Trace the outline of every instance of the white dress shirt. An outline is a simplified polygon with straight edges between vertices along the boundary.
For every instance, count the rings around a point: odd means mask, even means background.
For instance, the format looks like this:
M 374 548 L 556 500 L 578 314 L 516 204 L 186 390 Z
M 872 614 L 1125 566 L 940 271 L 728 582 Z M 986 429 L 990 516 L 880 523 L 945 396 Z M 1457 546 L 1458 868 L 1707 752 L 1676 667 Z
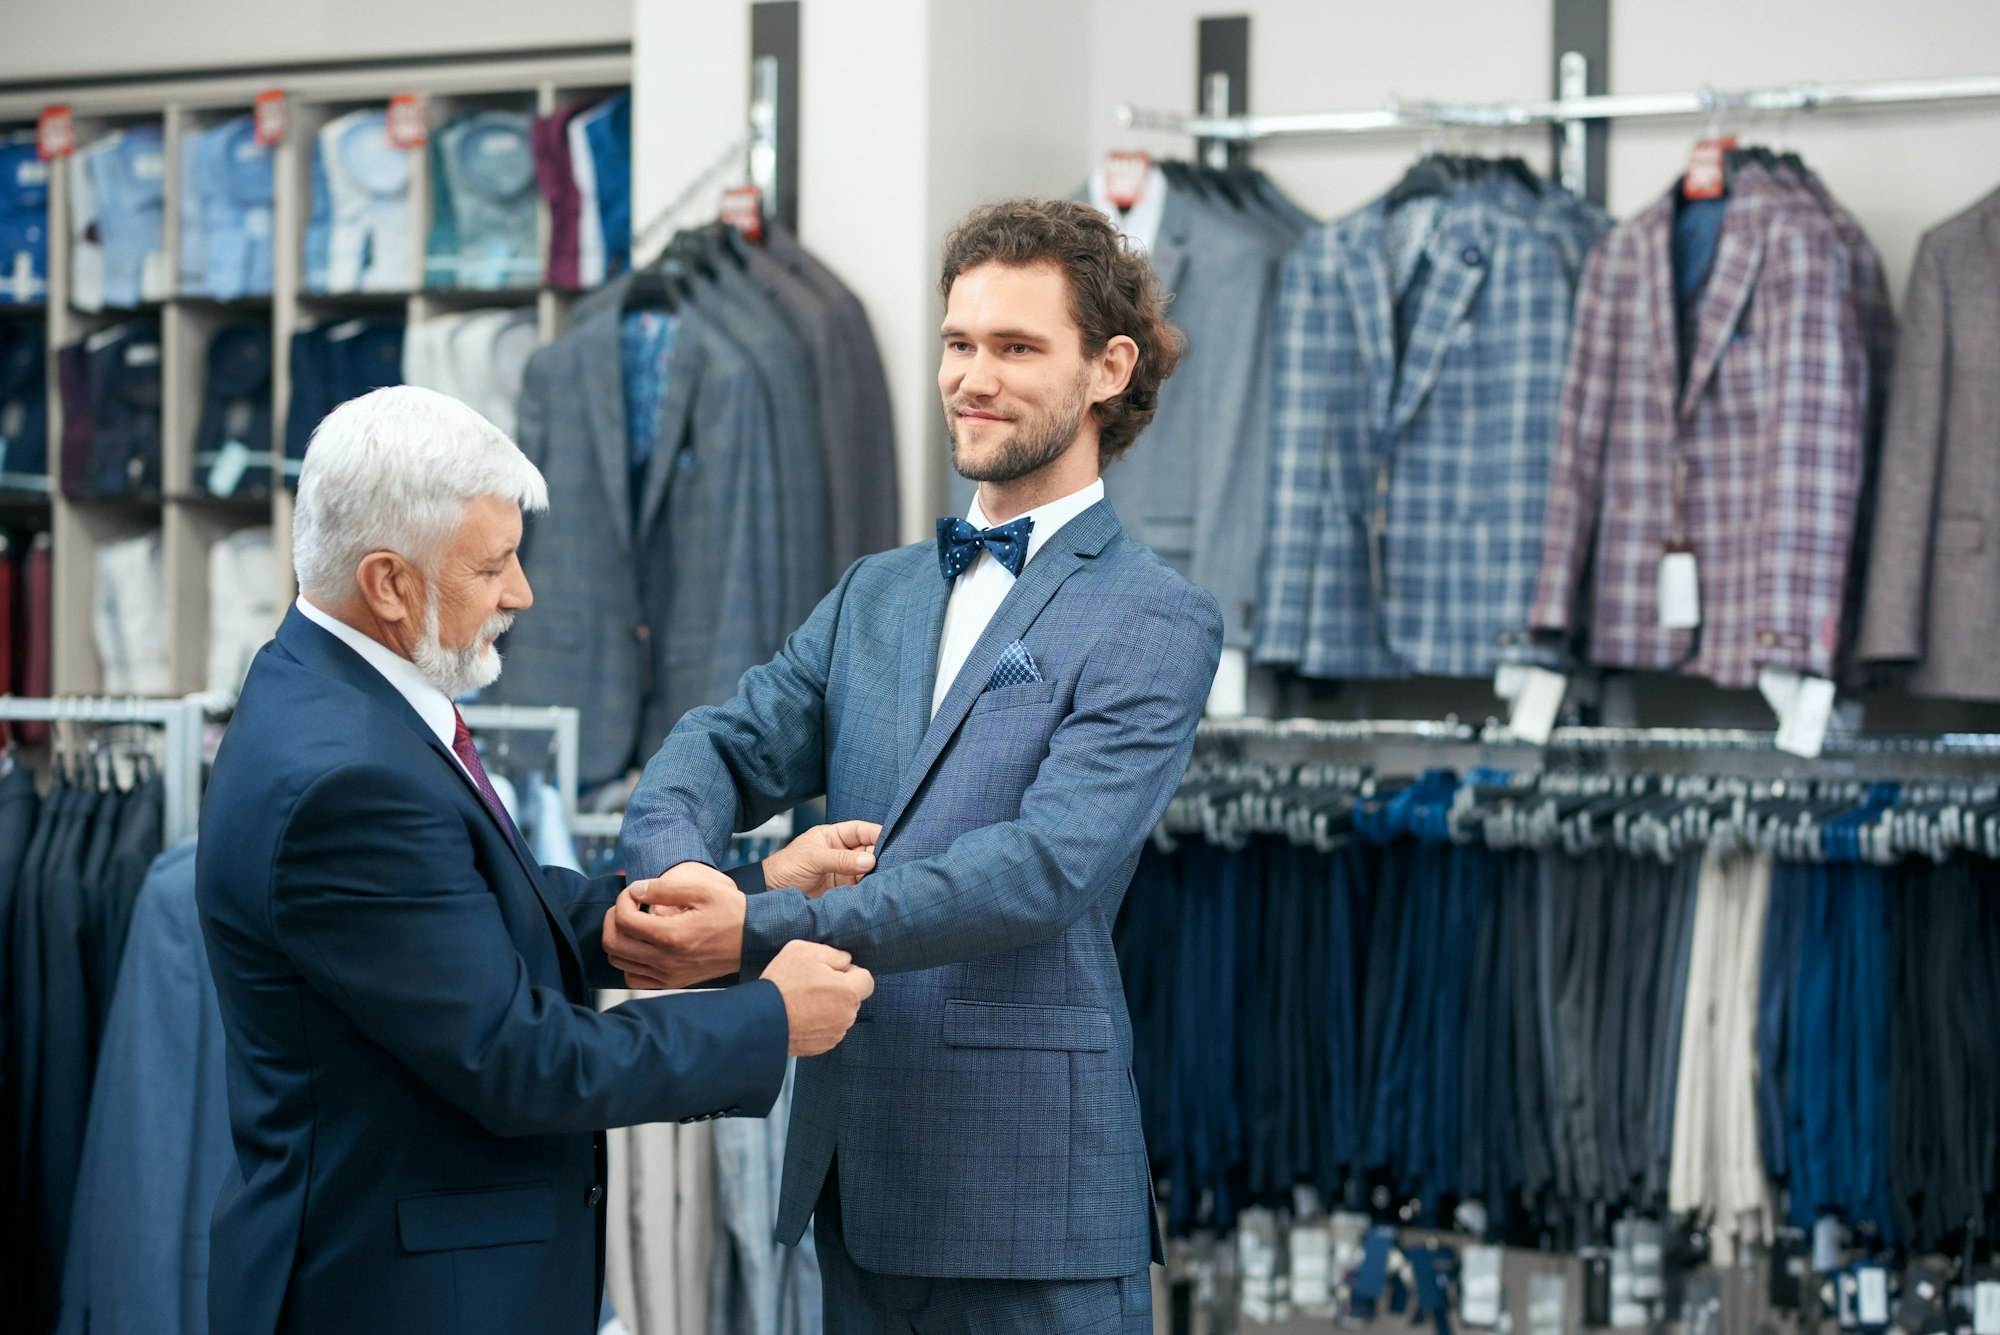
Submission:
M 570 151 L 572 175 L 579 195 L 578 238 L 578 274 L 580 284 L 586 288 L 601 284 L 607 280 L 607 255 L 596 180 L 595 162 L 590 151 L 584 122 L 605 113 L 602 108 L 596 108 L 578 115 L 571 120 L 566 131 Z
M 968 567 L 957 577 L 950 595 L 942 633 L 932 709 L 934 717 L 972 651 L 1015 582 L 1015 576 L 982 548 Z M 1062 528 L 1105 497 L 1105 488 L 1101 478 L 1081 490 L 1025 513 L 1033 522 L 1024 569 Z M 978 530 L 994 527 L 985 515 L 975 494 L 966 519 Z M 982 670 L 990 672 L 993 664 L 985 664 Z
M 414 663 L 358 630 L 340 621 L 300 596 L 295 603 L 302 615 L 334 636 L 358 654 L 401 694 L 426 725 L 435 733 L 455 759 L 456 709 L 450 698 L 424 676 Z

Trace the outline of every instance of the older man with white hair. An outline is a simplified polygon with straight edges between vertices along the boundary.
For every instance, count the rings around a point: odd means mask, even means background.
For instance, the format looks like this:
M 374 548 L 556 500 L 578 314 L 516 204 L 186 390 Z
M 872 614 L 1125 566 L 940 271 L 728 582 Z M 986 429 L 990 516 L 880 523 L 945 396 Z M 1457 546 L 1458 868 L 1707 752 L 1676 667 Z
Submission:
M 778 1095 L 788 1055 L 820 1054 L 841 1041 L 873 983 L 842 951 L 800 941 L 755 982 L 713 992 L 638 1000 L 598 1013 L 587 989 L 625 985 L 602 951 L 606 914 L 638 913 L 620 875 L 596 880 L 536 864 L 495 794 L 452 698 L 499 676 L 495 640 L 534 599 L 516 555 L 525 513 L 547 507 L 543 477 L 506 436 L 461 402 L 403 386 L 344 403 L 315 432 L 301 475 L 293 532 L 300 599 L 251 667 L 209 784 L 197 857 L 198 902 L 228 1041 L 229 1108 L 238 1165 L 214 1211 L 210 1260 L 210 1328 L 218 1335 L 284 1332 L 587 1332 L 594 1328 L 603 1276 L 604 1127 L 766 1112 Z M 746 890 L 773 884 L 820 890 L 867 869 L 872 826 L 813 831 L 762 867 L 743 870 Z

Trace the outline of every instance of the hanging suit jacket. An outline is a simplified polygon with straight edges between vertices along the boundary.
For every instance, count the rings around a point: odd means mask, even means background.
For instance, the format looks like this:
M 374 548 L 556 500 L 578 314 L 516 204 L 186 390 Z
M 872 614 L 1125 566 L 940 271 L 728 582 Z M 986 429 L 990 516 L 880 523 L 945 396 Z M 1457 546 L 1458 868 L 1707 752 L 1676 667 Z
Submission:
M 214 1335 L 274 1332 L 594 1332 L 603 1264 L 604 1127 L 768 1110 L 784 1079 L 788 1029 L 781 996 L 767 982 L 700 996 L 639 1001 L 600 1015 L 585 991 L 622 982 L 601 954 L 600 921 L 623 882 L 534 865 L 518 838 L 490 814 L 453 755 L 374 667 L 294 608 L 252 667 L 207 790 L 195 872 L 202 927 L 228 1042 L 227 1070 L 236 1162 L 214 1211 L 208 1300 Z
M 1436 200 L 1416 200 L 1392 211 L 1386 199 L 1307 235 L 1287 260 L 1280 283 L 1275 344 L 1275 442 L 1269 493 L 1269 543 L 1256 657 L 1316 677 L 1488 674 L 1502 661 L 1549 657 L 1529 644 L 1528 627 L 1577 272 L 1591 243 L 1608 223 L 1599 212 L 1495 179 Z M 1435 210 L 1431 227 L 1400 273 L 1392 273 L 1391 233 L 1420 219 L 1415 209 Z
M 1587 620 L 1590 661 L 1605 667 L 1686 671 L 1732 688 L 1750 687 L 1765 666 L 1833 676 L 1864 464 L 1867 383 L 1849 259 L 1825 211 L 1754 171 L 1733 180 L 1683 386 L 1676 343 L 1672 249 L 1675 193 L 1609 234 L 1590 259 L 1578 305 L 1531 624 L 1564 633 Z M 1676 535 L 1676 470 L 1685 471 L 1678 519 L 1698 561 L 1702 625 L 1694 631 L 1661 628 L 1657 578 L 1662 554 Z
M 1910 690 L 1917 694 L 1979 700 L 2000 700 L 2000 643 L 1994 633 L 2000 583 L 2000 387 L 1993 374 L 2000 361 L 2000 190 L 1925 235 L 1911 276 L 1880 467 L 1880 485 L 1859 650 L 1862 660 L 1905 666 Z
M 814 900 L 788 890 L 749 895 L 742 967 L 752 977 L 792 938 L 842 947 L 879 975 L 878 990 L 839 1050 L 798 1064 L 776 1236 L 787 1245 L 800 1238 L 837 1153 L 842 1232 L 857 1262 L 880 1274 L 1044 1280 L 1119 1277 L 1141 1270 L 1154 1253 L 1153 1200 L 1131 1064 L 1133 1040 L 1109 932 L 1145 839 L 1180 781 L 1220 652 L 1220 618 L 1212 599 L 1125 537 L 1108 502 L 1099 502 L 1063 528 L 1024 569 L 932 718 L 931 705 L 949 586 L 940 579 L 934 544 L 915 545 L 858 562 L 770 663 L 750 671 L 733 701 L 686 716 L 649 764 L 630 806 L 620 846 L 626 867 L 659 870 L 687 860 L 720 861 L 733 831 L 824 792 L 829 818 L 879 820 L 878 870 L 859 884 Z M 1024 642 L 1044 680 L 993 687 L 993 667 L 1013 642 Z
M 540 605 L 505 638 L 506 672 L 490 691 L 499 702 L 581 707 L 580 773 L 586 785 L 618 777 L 689 709 L 728 700 L 745 668 L 763 661 L 783 642 L 784 550 L 770 526 L 779 509 L 774 480 L 780 467 L 770 406 L 754 368 L 734 343 L 693 310 L 678 314 L 664 407 L 634 525 L 628 431 L 620 367 L 619 302 L 629 278 L 604 289 L 608 299 L 528 362 L 519 409 L 519 445 L 549 481 L 551 509 L 529 520 L 520 555 Z

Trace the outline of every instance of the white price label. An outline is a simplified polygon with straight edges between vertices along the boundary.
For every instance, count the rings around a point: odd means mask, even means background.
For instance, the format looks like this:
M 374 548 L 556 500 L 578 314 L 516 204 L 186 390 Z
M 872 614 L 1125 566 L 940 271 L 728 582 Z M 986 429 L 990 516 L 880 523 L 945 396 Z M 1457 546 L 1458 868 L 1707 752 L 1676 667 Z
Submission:
M 1546 745 L 1552 733 L 1569 684 L 1565 675 L 1542 668 L 1533 666 L 1524 668 L 1522 687 L 1515 700 L 1510 717 L 1510 730 L 1517 736 L 1536 745 Z
M 1881 1266 L 1863 1266 L 1857 1272 L 1858 1299 L 1857 1304 L 1857 1318 L 1860 1325 L 1871 1328 L 1879 1328 L 1888 1325 L 1889 1313 L 1887 1271 Z
M 1816 758 L 1821 754 L 1833 710 L 1835 691 L 1834 683 L 1828 679 L 1809 677 L 1801 680 L 1798 695 L 1789 712 L 1781 716 L 1775 745 L 1780 750 L 1805 758 Z
M 222 447 L 208 474 L 207 489 L 212 495 L 224 497 L 233 495 L 251 461 L 251 452 L 242 442 L 231 440 Z
M 1665 629 L 1683 630 L 1696 628 L 1701 624 L 1699 578 L 1696 557 L 1692 551 L 1671 551 L 1663 554 L 1658 573 L 1658 594 L 1660 626 Z
M 1972 1307 L 1975 1335 L 2000 1335 L 2000 1281 L 1981 1281 L 1974 1286 Z

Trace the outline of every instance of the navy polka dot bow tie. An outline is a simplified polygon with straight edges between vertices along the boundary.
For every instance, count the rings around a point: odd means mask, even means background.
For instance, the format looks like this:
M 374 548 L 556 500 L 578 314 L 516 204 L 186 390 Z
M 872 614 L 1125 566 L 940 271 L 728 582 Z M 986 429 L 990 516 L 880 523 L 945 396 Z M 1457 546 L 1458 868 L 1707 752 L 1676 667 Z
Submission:
M 938 556 L 941 573 L 947 583 L 954 581 L 974 560 L 982 547 L 1017 578 L 1025 565 L 1033 519 L 1025 516 L 1005 525 L 979 530 L 962 518 L 940 518 L 937 523 Z

